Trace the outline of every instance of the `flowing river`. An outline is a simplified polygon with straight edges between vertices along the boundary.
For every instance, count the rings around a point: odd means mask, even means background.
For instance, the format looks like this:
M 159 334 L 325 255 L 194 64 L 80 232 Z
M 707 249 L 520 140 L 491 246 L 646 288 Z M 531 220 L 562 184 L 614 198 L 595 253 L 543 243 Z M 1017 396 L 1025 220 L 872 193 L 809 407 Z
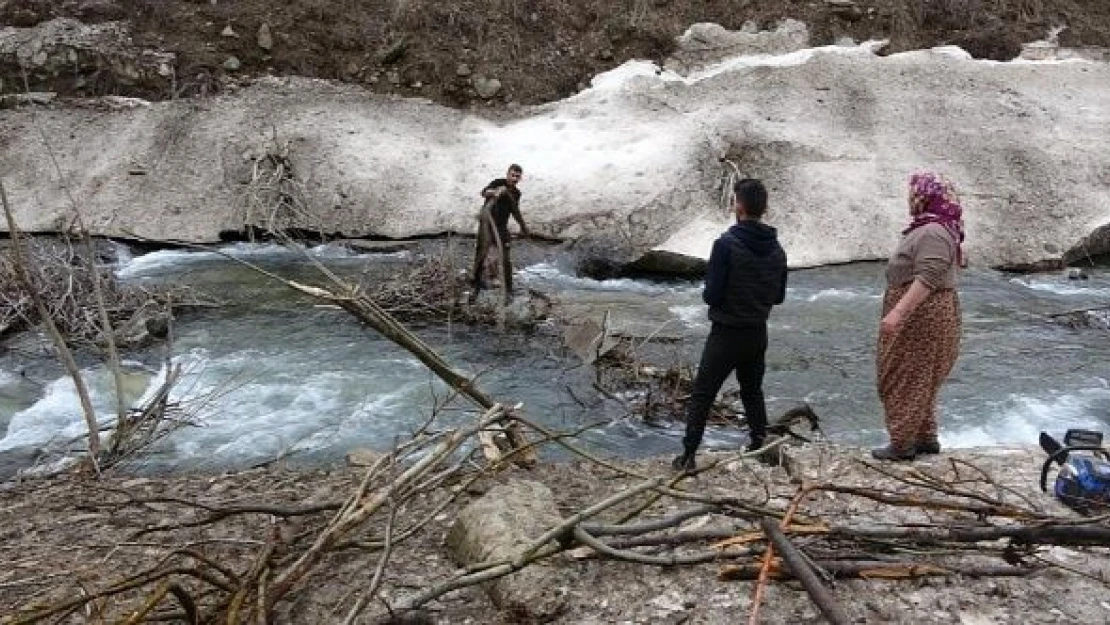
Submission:
M 158 445 L 144 465 L 153 470 L 240 468 L 280 457 L 303 463 L 332 462 L 353 447 L 385 448 L 420 424 L 448 393 L 413 357 L 355 322 L 345 312 L 318 306 L 231 260 L 206 252 L 158 251 L 139 256 L 124 255 L 118 270 L 121 279 L 141 284 L 184 283 L 227 302 L 222 308 L 185 315 L 176 323 L 172 357 L 186 370 L 174 393 L 197 424 L 177 431 Z M 1036 442 L 1037 432 L 1082 426 L 1104 428 L 1110 423 L 1110 332 L 1098 329 L 1073 329 L 1049 321 L 1045 314 L 1110 304 L 1110 266 L 1093 267 L 1088 280 L 1070 281 L 1061 273 L 1021 276 L 974 268 L 963 275 L 964 332 L 961 358 L 941 398 L 942 444 L 954 447 Z M 773 312 L 766 391 L 771 415 L 807 401 L 822 418 L 824 432 L 836 442 L 869 445 L 886 441 L 874 384 L 874 340 L 882 291 L 882 264 L 869 263 L 791 272 L 787 303 Z M 592 447 L 617 456 L 667 454 L 677 449 L 681 426 L 649 425 L 623 414 L 623 407 L 592 390 L 593 372 L 561 347 L 558 330 L 550 326 L 525 335 L 457 325 L 417 327 L 417 331 L 458 368 L 479 375 L 480 383 L 498 398 L 523 402 L 530 416 L 564 430 L 604 421 L 584 437 Z M 554 250 L 533 249 L 518 261 L 519 283 L 557 298 L 564 310 L 599 317 L 608 309 L 615 324 L 644 335 L 654 332 L 673 340 L 666 348 L 676 361 L 695 362 L 708 327 L 699 281 L 599 280 L 577 278 Z M 47 354 L 17 347 L 0 355 L 0 451 L 37 446 L 81 446 L 82 423 L 73 386 Z M 385 275 L 431 251 L 429 244 L 411 252 L 360 255 L 332 245 L 315 248 L 309 253 L 345 275 Z M 295 278 L 314 275 L 302 256 L 275 246 L 238 244 L 224 250 Z M 125 368 L 132 401 L 153 390 L 164 373 L 164 348 L 154 347 L 133 356 Z M 103 368 L 89 362 L 87 372 L 97 410 L 107 417 L 112 411 L 111 379 Z M 710 447 L 742 444 L 743 434 L 717 427 L 707 435 Z M 456 402 L 441 409 L 444 422 L 467 418 Z

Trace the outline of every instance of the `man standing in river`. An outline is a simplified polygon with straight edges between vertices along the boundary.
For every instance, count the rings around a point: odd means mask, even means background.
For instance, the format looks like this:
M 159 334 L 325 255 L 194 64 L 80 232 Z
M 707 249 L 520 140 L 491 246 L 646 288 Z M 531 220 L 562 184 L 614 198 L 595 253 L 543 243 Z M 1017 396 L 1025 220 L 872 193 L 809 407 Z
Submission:
M 491 248 L 499 246 L 501 273 L 506 295 L 506 304 L 513 298 L 512 269 L 510 257 L 510 237 L 508 229 L 509 216 L 513 217 L 519 226 L 522 236 L 530 236 L 519 209 L 521 194 L 518 186 L 523 174 L 521 166 L 515 163 L 509 166 L 505 177 L 493 180 L 480 192 L 485 201 L 479 215 L 479 224 L 473 273 L 473 287 L 470 298 L 473 302 L 482 288 L 486 286 L 483 277 L 483 266 Z
M 736 182 L 734 208 L 737 223 L 715 240 L 708 263 L 703 299 L 709 306 L 709 317 L 713 325 L 704 347 L 688 406 L 683 454 L 673 460 L 675 470 L 687 471 L 695 469 L 695 454 L 702 440 L 709 412 L 719 390 L 729 375 L 734 371 L 741 390 L 741 397 L 750 431 L 749 451 L 762 447 L 766 436 L 767 418 L 762 386 L 765 369 L 765 354 L 768 342 L 767 320 L 772 307 L 784 301 L 787 281 L 787 257 L 777 239 L 777 230 L 761 222 L 767 207 L 767 190 L 758 179 L 744 179 Z

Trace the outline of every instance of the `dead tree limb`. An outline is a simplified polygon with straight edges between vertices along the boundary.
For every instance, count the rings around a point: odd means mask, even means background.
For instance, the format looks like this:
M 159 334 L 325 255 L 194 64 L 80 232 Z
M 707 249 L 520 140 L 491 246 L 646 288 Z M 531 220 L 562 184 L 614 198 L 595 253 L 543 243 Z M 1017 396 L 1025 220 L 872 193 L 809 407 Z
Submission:
M 804 557 L 783 533 L 775 522 L 764 518 L 760 524 L 768 538 L 779 552 L 790 573 L 799 580 L 814 603 L 829 622 L 835 625 L 845 625 L 850 622 L 847 615 L 810 566 Z
M 969 577 L 1023 577 L 1033 575 L 1048 567 L 1024 567 L 1005 565 L 990 566 L 962 565 L 948 565 L 940 566 L 926 563 L 875 561 L 815 560 L 814 565 L 837 578 L 899 581 L 927 577 L 943 577 L 959 575 Z M 731 565 L 722 568 L 717 577 L 722 581 L 753 581 L 759 577 L 761 565 L 753 564 Z M 772 566 L 770 576 L 780 580 L 793 578 L 792 574 L 786 571 L 780 566 Z
M 88 430 L 88 445 L 90 458 L 95 469 L 100 453 L 99 428 L 95 411 L 92 405 L 87 387 L 74 358 L 63 337 L 55 324 L 44 303 L 27 276 L 27 268 L 22 255 L 20 234 L 2 181 L 0 181 L 0 197 L 13 245 L 17 275 L 32 298 L 45 328 L 58 353 L 59 358 L 73 381 L 78 395 Z
M 73 192 L 65 180 L 65 176 L 46 131 L 40 123 L 33 104 L 30 108 L 32 122 L 39 134 L 59 181 L 72 207 L 79 235 L 85 246 L 85 265 L 90 277 L 100 323 L 107 350 L 109 369 L 113 377 L 118 427 L 122 429 L 118 435 L 124 436 L 126 410 L 123 377 L 113 328 L 104 296 L 100 274 L 96 266 L 96 258 L 90 235 L 85 226 L 81 209 Z M 25 92 L 30 95 L 30 87 L 26 68 L 22 68 Z M 94 458 L 94 465 L 100 459 Z M 94 437 L 91 429 L 90 438 Z
M 912 507 L 953 512 L 964 512 L 986 517 L 999 517 L 1029 520 L 1048 519 L 1045 515 L 1004 503 L 992 504 L 977 504 L 911 495 L 896 494 L 868 488 L 827 484 L 819 484 L 811 487 L 815 490 L 853 495 L 888 505 L 900 507 Z
M 674 554 L 666 556 L 655 556 L 624 549 L 617 549 L 597 539 L 581 527 L 576 527 L 573 534 L 576 540 L 599 554 L 611 559 L 654 566 L 667 567 L 708 563 L 753 555 L 753 551 L 749 549 L 715 550 L 686 554 Z

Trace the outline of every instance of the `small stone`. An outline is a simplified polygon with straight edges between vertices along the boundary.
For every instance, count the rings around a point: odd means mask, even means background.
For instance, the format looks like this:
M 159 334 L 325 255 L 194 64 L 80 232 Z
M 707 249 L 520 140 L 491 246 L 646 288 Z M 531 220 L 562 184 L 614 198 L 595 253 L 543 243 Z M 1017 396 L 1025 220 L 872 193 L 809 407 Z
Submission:
M 267 23 L 264 22 L 259 28 L 257 35 L 257 42 L 259 47 L 268 52 L 272 50 L 273 46 L 273 39 L 270 28 Z
M 382 458 L 382 454 L 366 448 L 357 448 L 350 451 L 346 454 L 346 460 L 348 465 L 356 467 L 367 467 L 371 466 L 377 462 Z
M 468 65 L 464 63 L 459 63 L 456 69 L 456 75 L 460 77 L 469 77 L 472 73 L 471 69 Z
M 396 86 L 401 84 L 401 77 L 398 71 L 389 71 L 386 75 L 389 83 Z
M 383 65 L 389 65 L 397 62 L 404 56 L 407 50 L 407 41 L 403 38 L 401 38 L 378 51 L 377 56 L 378 61 Z
M 472 78 L 472 85 L 479 96 L 484 99 L 490 99 L 496 96 L 500 91 L 502 87 L 502 83 L 497 78 L 485 78 L 478 76 Z
M 1077 267 L 1073 267 L 1068 269 L 1067 276 L 1068 280 L 1086 280 L 1090 278 L 1087 273 L 1084 269 Z
M 423 87 L 423 83 L 419 81 L 416 81 L 411 84 L 411 88 L 416 89 L 420 89 Z
M 239 38 L 239 36 L 233 28 L 230 23 L 221 31 L 221 36 L 229 38 Z
M 597 58 L 600 60 L 607 61 L 613 60 L 614 56 L 613 51 L 610 49 L 604 49 L 598 52 Z
M 223 68 L 228 71 L 238 71 L 242 66 L 241 62 L 237 57 L 233 56 L 229 56 L 223 63 Z

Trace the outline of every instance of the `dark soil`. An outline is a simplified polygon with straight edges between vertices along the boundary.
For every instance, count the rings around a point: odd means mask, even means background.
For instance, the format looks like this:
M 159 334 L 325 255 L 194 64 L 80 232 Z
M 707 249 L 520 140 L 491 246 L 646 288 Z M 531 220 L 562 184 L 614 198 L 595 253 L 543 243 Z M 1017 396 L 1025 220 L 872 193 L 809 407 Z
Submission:
M 210 93 L 228 83 L 223 64 L 232 54 L 242 62 L 237 77 L 273 74 L 317 77 L 361 84 L 376 91 L 426 97 L 456 107 L 483 103 L 471 85 L 471 76 L 496 77 L 504 86 L 489 106 L 552 101 L 575 92 L 594 75 L 632 58 L 663 59 L 674 47 L 674 39 L 692 23 L 711 21 L 735 30 L 750 20 L 765 28 L 788 16 L 808 23 L 815 46 L 847 36 L 859 39 L 890 37 L 892 52 L 941 44 L 959 44 L 977 57 L 1005 60 L 1015 57 L 1022 43 L 1043 38 L 1052 27 L 1067 26 L 1060 37 L 1063 45 L 1110 45 L 1110 3 L 1105 0 L 1065 0 L 1051 4 L 1040 0 L 858 0 L 854 3 L 807 0 L 627 0 L 603 2 L 592 0 L 553 0 L 542 2 L 516 0 L 437 2 L 430 0 L 289 0 L 285 2 L 253 0 L 0 0 L 0 25 L 27 27 L 57 17 L 72 17 L 87 22 L 129 20 L 138 46 L 178 53 L 177 94 Z M 70 95 L 133 95 L 156 99 L 169 97 L 173 90 L 80 80 L 81 87 L 36 85 Z M 272 30 L 273 49 L 268 53 L 258 46 L 257 33 L 263 22 Z M 1 76 L 7 89 L 22 88 L 21 76 Z M 238 37 L 220 35 L 230 25 Z

